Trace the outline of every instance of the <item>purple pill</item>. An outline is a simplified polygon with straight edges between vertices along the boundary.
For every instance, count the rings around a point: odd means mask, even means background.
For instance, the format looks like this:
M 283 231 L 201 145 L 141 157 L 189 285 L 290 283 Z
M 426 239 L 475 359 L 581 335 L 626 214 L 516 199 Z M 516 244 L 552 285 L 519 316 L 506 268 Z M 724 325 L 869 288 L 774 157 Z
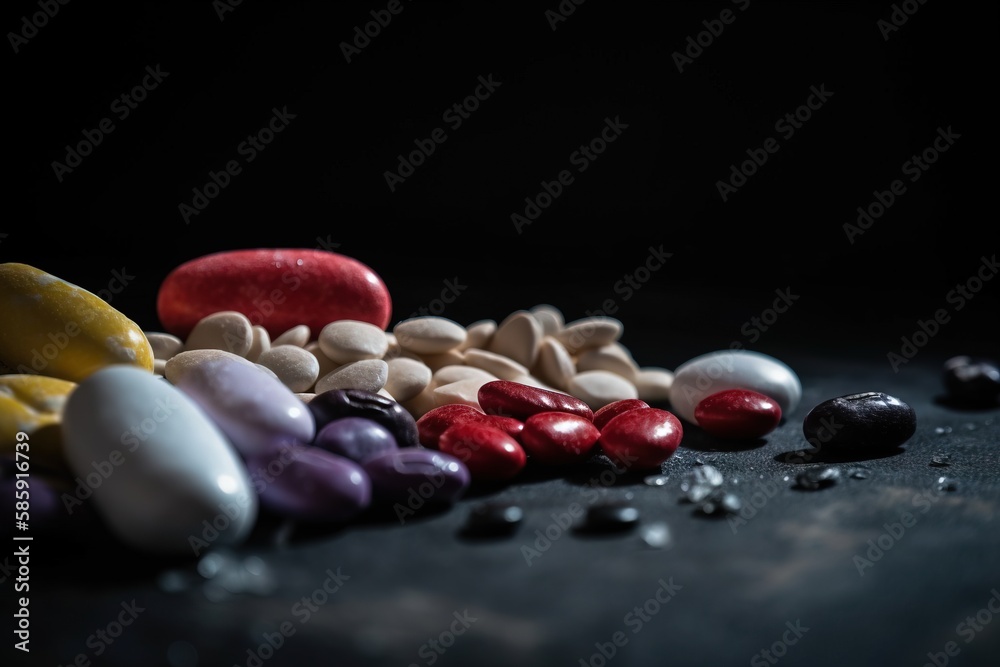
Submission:
M 261 507 L 278 516 L 295 520 L 313 522 L 341 522 L 350 520 L 368 507 L 372 499 L 372 486 L 368 474 L 358 463 L 320 448 L 309 446 L 293 445 L 274 448 L 269 455 L 256 456 L 248 460 L 247 465 L 251 480 L 258 495 Z
M 391 450 L 398 450 L 398 445 L 392 433 L 386 428 L 374 420 L 364 417 L 343 417 L 332 421 L 321 429 L 314 440 L 313 445 L 360 463 Z
M 370 459 L 363 464 L 371 480 L 375 501 L 394 503 L 399 502 L 420 506 L 426 502 L 446 504 L 454 502 L 464 495 L 471 482 L 471 475 L 465 464 L 457 458 L 436 450 L 420 448 L 404 448 L 384 453 Z
M 380 424 L 390 431 L 395 439 L 398 447 L 419 447 L 419 440 L 416 421 L 412 414 L 395 401 L 377 393 L 364 390 L 351 388 L 352 389 L 334 389 L 318 394 L 306 404 L 314 418 L 317 431 L 333 420 L 351 416 L 368 418 Z

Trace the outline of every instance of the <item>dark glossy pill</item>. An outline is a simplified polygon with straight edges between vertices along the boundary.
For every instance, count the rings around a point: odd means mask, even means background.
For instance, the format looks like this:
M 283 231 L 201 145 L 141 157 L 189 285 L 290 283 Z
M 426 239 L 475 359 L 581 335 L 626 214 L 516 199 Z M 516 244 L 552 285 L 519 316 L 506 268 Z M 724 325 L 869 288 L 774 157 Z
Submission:
M 372 498 L 372 486 L 368 476 L 359 463 L 316 447 L 296 445 L 277 447 L 267 454 L 256 455 L 246 462 L 252 479 L 259 480 L 258 492 L 261 506 L 277 516 L 300 521 L 319 522 L 343 522 L 352 519 L 370 505 Z
M 332 389 L 318 394 L 306 404 L 315 419 L 317 432 L 334 419 L 351 416 L 368 418 L 379 423 L 392 433 L 399 447 L 419 447 L 419 437 L 415 418 L 401 404 L 378 393 L 353 388 L 351 389 Z
M 467 490 L 471 482 L 471 475 L 467 466 L 457 458 L 439 451 L 421 448 L 404 448 L 379 455 L 366 461 L 363 466 L 371 478 L 375 502 L 400 503 L 410 510 L 415 511 L 426 504 L 449 504 L 459 499 Z
M 360 463 L 387 451 L 398 449 L 395 438 L 389 430 L 377 422 L 367 417 L 343 417 L 330 422 L 318 432 L 313 445 Z
M 1000 396 L 1000 365 L 994 360 L 982 358 L 975 358 L 963 355 L 948 359 L 944 364 L 943 382 L 949 398 L 960 403 L 972 405 L 982 405 L 995 404 Z
M 470 510 L 463 531 L 468 536 L 500 536 L 512 534 L 522 522 L 524 514 L 522 508 L 515 504 L 492 502 L 477 505 Z
M 597 532 L 612 532 L 629 530 L 639 523 L 639 510 L 630 504 L 615 502 L 596 504 L 588 510 L 583 528 L 588 531 Z
M 897 398 L 882 392 L 865 392 L 846 395 L 826 400 L 813 407 L 803 420 L 803 434 L 814 448 L 829 448 L 833 450 L 892 450 L 903 444 L 916 432 L 916 416 L 912 407 Z

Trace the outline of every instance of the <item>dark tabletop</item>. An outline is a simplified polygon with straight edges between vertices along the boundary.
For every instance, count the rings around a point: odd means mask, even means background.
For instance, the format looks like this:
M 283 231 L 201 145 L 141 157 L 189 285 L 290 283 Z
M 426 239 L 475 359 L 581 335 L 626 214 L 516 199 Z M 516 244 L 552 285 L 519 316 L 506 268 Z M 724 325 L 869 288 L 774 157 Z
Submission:
M 262 520 L 247 545 L 202 558 L 155 558 L 124 549 L 100 529 L 35 538 L 30 572 L 31 654 L 13 650 L 14 579 L 4 572 L 5 664 L 163 665 L 173 667 L 252 665 L 944 665 L 992 665 L 1000 651 L 998 407 L 967 409 L 943 400 L 942 363 L 956 354 L 1000 357 L 992 195 L 997 143 L 989 102 L 997 8 L 940 3 L 770 2 L 672 3 L 658 15 L 646 4 L 546 2 L 509 6 L 403 2 L 77 5 L 16 2 L 4 8 L 8 40 L 8 211 L 0 228 L 0 258 L 35 265 L 105 296 L 149 332 L 161 329 L 154 302 L 159 284 L 175 265 L 209 252 L 250 247 L 321 247 L 358 258 L 382 275 L 393 297 L 393 323 L 433 306 L 450 284 L 463 287 L 439 313 L 465 325 L 547 302 L 574 319 L 602 311 L 623 321 L 623 341 L 641 365 L 672 369 L 694 356 L 736 344 L 788 362 L 803 382 L 803 401 L 762 441 L 736 446 L 688 428 L 659 488 L 599 461 L 560 471 L 529 470 L 512 485 L 474 489 L 451 508 L 422 508 L 404 521 L 375 512 L 334 530 Z M 821 400 L 859 391 L 884 391 L 912 405 L 918 417 L 915 435 L 891 456 L 797 462 L 787 455 L 806 447 L 801 420 Z M 736 516 L 708 518 L 680 499 L 683 474 L 706 463 L 719 469 L 744 508 Z M 516 502 L 525 516 L 512 536 L 470 541 L 460 531 L 472 507 L 489 500 Z M 639 510 L 639 524 L 627 532 L 599 536 L 574 530 L 566 520 L 604 500 L 627 500 Z M 394 188 L 384 175 L 440 128 L 447 138 Z M 233 159 L 241 171 L 195 216 L 181 208 Z M 839 466 L 840 482 L 813 492 L 794 487 L 799 471 L 822 463 Z M 565 170 L 574 178 L 529 225 L 513 219 Z M 57 165 L 107 118 L 115 127 L 69 173 Z M 242 142 L 277 115 L 287 124 L 251 161 Z M 619 134 L 594 160 L 573 153 L 611 127 Z M 447 111 L 478 90 L 482 96 L 460 124 Z M 120 99 L 145 79 L 150 89 L 125 115 Z M 639 271 L 656 252 L 671 255 L 648 274 Z

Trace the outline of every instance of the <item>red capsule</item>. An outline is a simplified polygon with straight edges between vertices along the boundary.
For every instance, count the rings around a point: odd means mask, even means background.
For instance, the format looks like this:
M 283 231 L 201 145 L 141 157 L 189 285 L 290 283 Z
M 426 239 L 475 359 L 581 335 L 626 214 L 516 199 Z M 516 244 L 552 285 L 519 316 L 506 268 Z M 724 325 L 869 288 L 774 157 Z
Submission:
M 485 423 L 500 429 L 512 437 L 519 442 L 524 428 L 524 422 L 516 418 L 498 415 L 489 415 L 485 414 L 479 419 Z
M 593 410 L 582 400 L 570 395 L 508 380 L 495 380 L 483 384 L 478 391 L 478 400 L 481 407 L 486 414 L 510 416 L 523 421 L 533 414 L 553 411 L 575 414 L 591 422 L 593 418 Z
M 564 465 L 584 461 L 591 455 L 600 436 L 600 432 L 590 419 L 572 413 L 555 411 L 549 411 L 532 414 L 525 420 L 521 438 L 524 448 L 533 461 L 547 465 Z
M 657 468 L 675 452 L 683 437 L 683 428 L 681 422 L 673 413 L 662 409 L 648 407 L 629 410 L 614 417 L 606 423 L 600 434 L 600 447 L 606 455 L 622 467 L 633 469 L 648 469 Z
M 175 267 L 160 284 L 156 302 L 157 314 L 165 330 L 184 339 L 201 319 L 216 312 L 231 310 L 243 313 L 255 324 L 263 326 L 273 338 L 295 326 L 305 323 L 315 336 L 327 324 L 335 320 L 352 319 L 370 323 L 384 329 L 389 325 L 392 308 L 391 296 L 382 278 L 370 267 L 356 259 L 339 253 L 309 248 L 254 248 L 223 251 L 201 256 Z
M 485 422 L 475 421 L 462 421 L 447 428 L 438 439 L 439 450 L 456 458 L 463 462 L 469 470 L 473 480 L 485 480 L 496 481 L 509 480 L 520 472 L 526 464 L 526 453 L 520 444 L 505 432 Z
M 416 420 L 419 443 L 423 446 L 432 449 L 439 449 L 438 443 L 440 436 L 449 426 L 466 421 L 478 420 L 486 415 L 481 411 L 467 404 L 454 403 L 442 405 L 429 410 Z
M 705 398 L 697 404 L 694 414 L 698 426 L 711 435 L 722 438 L 733 439 L 750 439 L 762 437 L 775 429 L 781 420 L 782 412 L 777 402 L 764 394 L 746 389 L 730 389 L 715 393 Z
M 608 421 L 619 414 L 633 409 L 650 407 L 646 402 L 640 399 L 621 399 L 605 405 L 599 409 L 594 414 L 593 423 L 599 429 L 603 429 Z

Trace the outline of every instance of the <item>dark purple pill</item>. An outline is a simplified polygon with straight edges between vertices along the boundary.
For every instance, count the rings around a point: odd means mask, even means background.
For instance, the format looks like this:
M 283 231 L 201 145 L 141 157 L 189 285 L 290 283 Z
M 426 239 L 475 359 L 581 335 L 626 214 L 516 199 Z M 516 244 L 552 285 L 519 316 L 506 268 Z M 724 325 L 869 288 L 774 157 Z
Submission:
M 398 445 L 392 433 L 379 423 L 366 417 L 343 417 L 330 422 L 319 431 L 313 442 L 315 446 L 360 463 L 385 452 L 398 449 Z
M 385 453 L 370 459 L 363 464 L 372 482 L 374 500 L 391 503 L 404 503 L 414 511 L 425 504 L 447 504 L 458 500 L 468 488 L 471 482 L 470 472 L 463 462 L 452 456 L 439 451 L 421 448 L 405 448 Z
M 395 401 L 377 393 L 359 389 L 333 389 L 316 395 L 307 404 L 315 419 L 317 432 L 333 420 L 351 416 L 368 418 L 382 425 L 392 433 L 399 447 L 419 447 L 419 439 L 416 421 L 412 414 Z
M 262 508 L 280 517 L 309 522 L 343 522 L 355 517 L 371 504 L 372 496 L 371 481 L 363 468 L 352 460 L 313 446 L 285 446 L 271 450 L 269 455 L 255 457 L 247 461 L 248 471 Z

